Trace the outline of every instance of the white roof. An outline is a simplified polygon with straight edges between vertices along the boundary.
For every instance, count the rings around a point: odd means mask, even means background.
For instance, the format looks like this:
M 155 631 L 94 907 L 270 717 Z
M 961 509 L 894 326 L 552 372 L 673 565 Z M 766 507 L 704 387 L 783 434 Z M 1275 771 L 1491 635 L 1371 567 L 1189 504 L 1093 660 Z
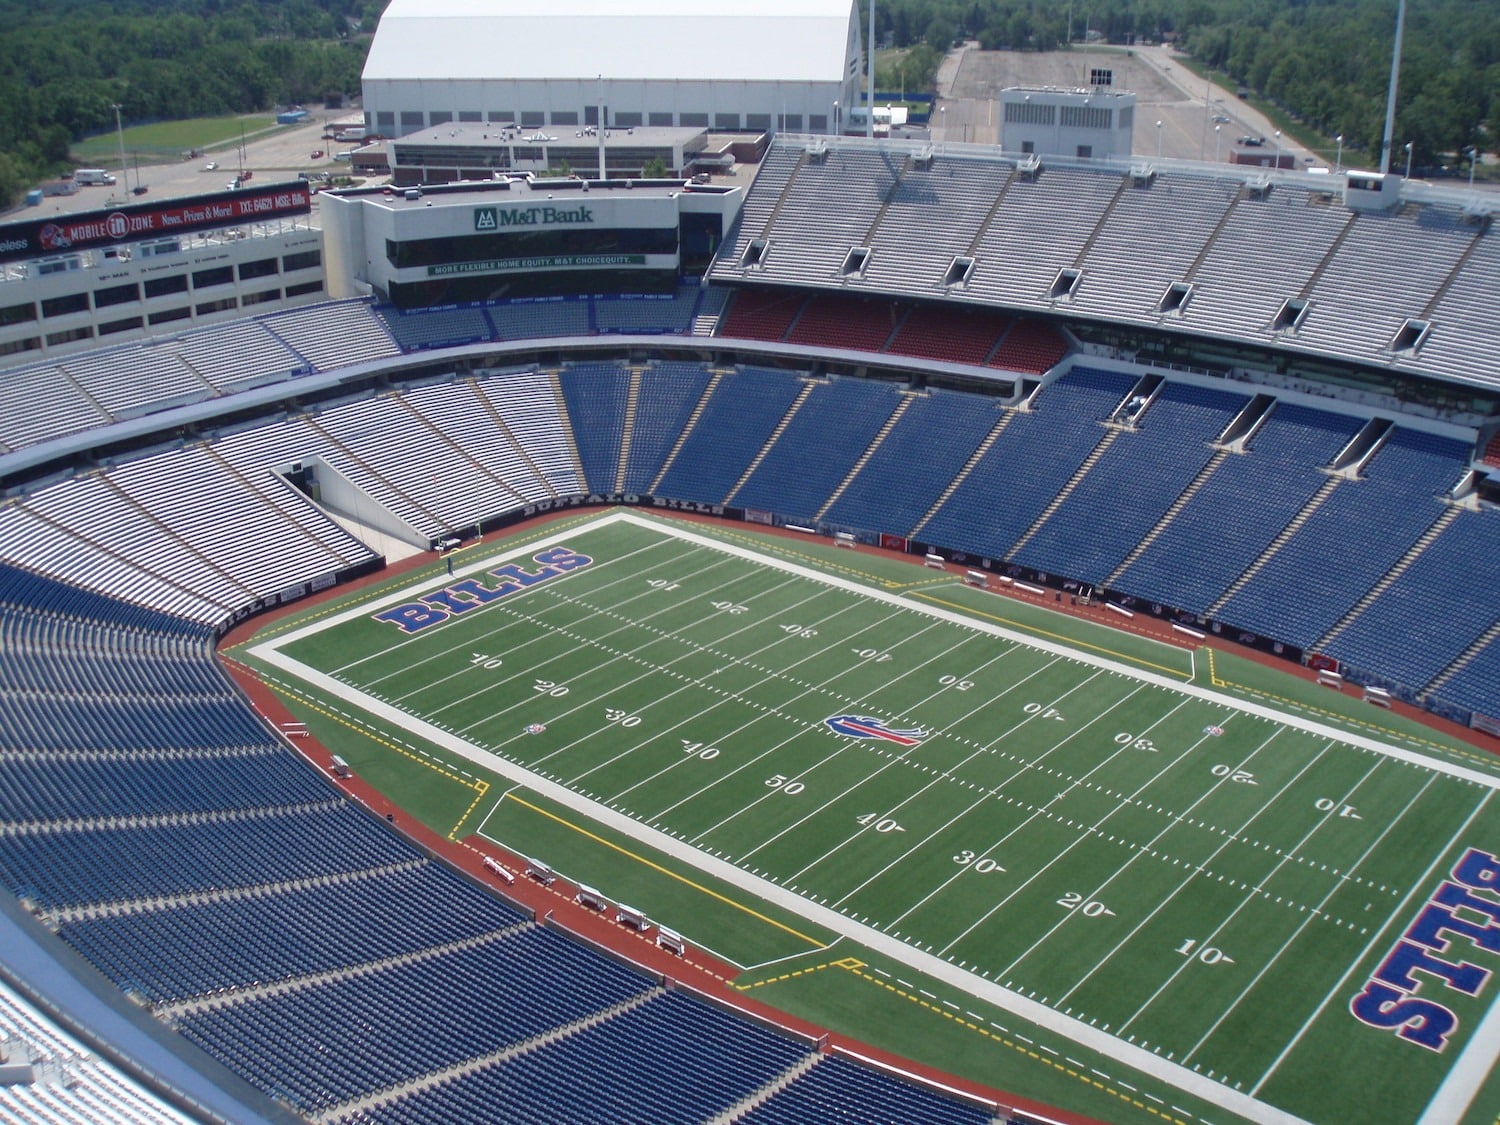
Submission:
M 530 80 L 604 77 L 608 80 L 635 80 L 841 82 L 858 25 L 854 0 L 630 0 L 628 7 L 617 0 L 392 0 L 381 19 L 364 68 L 363 80 L 456 79 Z

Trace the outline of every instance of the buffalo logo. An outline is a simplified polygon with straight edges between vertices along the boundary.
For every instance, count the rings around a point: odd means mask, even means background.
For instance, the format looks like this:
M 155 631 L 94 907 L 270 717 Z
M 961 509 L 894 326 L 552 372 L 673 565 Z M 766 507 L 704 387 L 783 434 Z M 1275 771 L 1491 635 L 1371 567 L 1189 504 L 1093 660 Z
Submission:
M 864 739 L 882 739 L 907 747 L 918 746 L 932 733 L 922 728 L 895 729 L 882 720 L 874 717 L 851 715 L 840 715 L 825 719 L 825 723 L 835 734 Z

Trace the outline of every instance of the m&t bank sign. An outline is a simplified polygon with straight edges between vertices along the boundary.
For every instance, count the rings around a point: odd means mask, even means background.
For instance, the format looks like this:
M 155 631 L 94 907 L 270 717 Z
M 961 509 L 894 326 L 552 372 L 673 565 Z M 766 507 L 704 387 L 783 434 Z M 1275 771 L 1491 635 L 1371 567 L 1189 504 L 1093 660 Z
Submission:
M 531 227 L 545 225 L 590 224 L 594 222 L 594 215 L 588 207 L 562 208 L 554 206 L 533 205 L 529 207 L 510 209 L 501 209 L 494 207 L 478 207 L 474 213 L 474 231 L 479 232 L 495 232 L 508 227 Z

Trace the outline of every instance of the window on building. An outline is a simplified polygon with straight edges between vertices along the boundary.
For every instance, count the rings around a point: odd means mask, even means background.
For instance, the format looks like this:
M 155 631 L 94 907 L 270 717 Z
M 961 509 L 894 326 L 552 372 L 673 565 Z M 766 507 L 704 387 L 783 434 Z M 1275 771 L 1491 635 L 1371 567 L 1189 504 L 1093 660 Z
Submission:
M 0 307 L 0 326 L 27 322 L 37 320 L 37 306 L 32 302 Z
M 241 300 L 242 308 L 258 304 L 275 302 L 281 300 L 281 292 L 277 287 L 267 290 L 243 296 Z
M 241 281 L 268 276 L 274 276 L 277 271 L 277 262 L 275 258 L 270 258 L 242 263 L 238 266 L 239 277 Z
M 740 127 L 740 115 L 737 113 L 717 113 L 714 119 L 714 128 L 722 130 L 738 130 Z
M 812 133 L 822 133 L 827 132 L 829 124 L 829 119 L 827 114 L 812 114 L 808 116 L 808 131 Z
M 579 123 L 579 115 L 577 111 L 553 111 L 551 115 L 551 124 L 561 126 L 576 127 Z
M 144 283 L 144 292 L 147 299 L 151 298 L 186 292 L 188 287 L 188 280 L 185 274 L 149 279 Z
M 545 113 L 541 111 L 522 111 L 520 117 L 520 123 L 523 128 L 537 128 L 545 125 Z
M 492 123 L 505 124 L 512 124 L 515 120 L 515 115 L 513 111 L 499 110 L 493 110 L 488 112 L 488 121 Z
M 136 316 L 103 323 L 98 328 L 99 337 L 140 329 L 144 323 L 141 317 Z
M 668 112 L 651 112 L 648 116 L 648 124 L 652 127 L 672 127 L 674 124 L 674 118 L 672 113 Z
M 195 290 L 225 284 L 233 283 L 233 269 L 229 266 L 225 266 L 196 271 L 192 274 L 192 283 Z
M 759 114 L 746 114 L 745 123 L 747 129 L 762 132 L 768 131 L 771 127 L 771 115 L 767 113 Z
M 48 346 L 57 346 L 92 338 L 93 334 L 91 327 L 85 326 L 47 334 L 46 339 Z
M 87 311 L 88 307 L 88 299 L 85 293 L 73 293 L 43 300 L 41 304 L 43 318 L 54 317 Z
M 317 280 L 298 284 L 287 286 L 284 292 L 287 299 L 322 291 L 324 287 L 322 280 Z
M 95 309 L 114 306 L 119 304 L 140 301 L 140 292 L 139 287 L 135 282 L 96 290 L 93 295 Z
M 429 116 L 429 126 L 436 126 L 451 123 L 453 119 L 453 115 L 451 111 L 432 111 Z
M 378 111 L 376 114 L 377 131 L 387 135 L 394 132 L 395 128 L 395 115 L 394 111 Z
M 318 267 L 321 263 L 321 253 L 318 249 L 285 256 L 282 260 L 282 267 L 284 272 L 292 272 L 298 270 Z
M 400 130 L 402 134 L 418 131 L 425 127 L 425 115 L 420 111 L 400 111 Z
M 803 128 L 803 118 L 801 114 L 778 115 L 778 130 L 788 132 L 800 132 Z
M 683 112 L 680 116 L 680 122 L 683 127 L 695 127 L 706 128 L 709 123 L 709 116 L 706 112 L 696 113 Z
M 148 323 L 152 326 L 179 320 L 186 319 L 190 316 L 190 309 L 187 305 L 180 307 L 151 313 L 148 317 Z
M 615 115 L 614 126 L 618 128 L 632 128 L 643 127 L 643 115 L 639 112 L 620 112 Z
M 237 301 L 233 296 L 222 299 L 198 304 L 195 308 L 196 315 L 203 316 L 223 311 L 232 310 L 237 307 Z
M 483 119 L 481 112 L 476 110 L 466 111 L 462 110 L 458 112 L 458 120 L 462 123 L 480 123 Z
M 6 342 L 0 342 L 0 355 L 10 355 L 38 349 L 42 343 L 39 337 L 27 337 Z

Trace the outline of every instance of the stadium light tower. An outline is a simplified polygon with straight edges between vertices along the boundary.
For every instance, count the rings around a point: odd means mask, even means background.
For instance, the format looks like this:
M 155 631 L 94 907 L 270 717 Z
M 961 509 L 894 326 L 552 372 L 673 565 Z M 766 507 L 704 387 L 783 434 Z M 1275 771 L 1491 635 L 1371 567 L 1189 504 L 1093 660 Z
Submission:
M 126 185 L 128 180 L 121 117 L 121 103 L 111 103 L 116 118 L 117 134 L 119 149 L 121 185 Z
M 1335 172 L 1341 171 L 1342 161 L 1342 150 L 1344 139 L 1343 133 L 1336 136 L 1337 148 L 1336 165 Z
M 1163 122 L 1159 118 L 1155 123 L 1157 142 L 1157 157 L 1159 161 L 1162 156 L 1162 152 L 1163 136 L 1162 132 Z
M 875 62 L 875 0 L 869 0 L 868 64 L 866 117 L 867 123 L 867 138 L 873 139 L 874 135 Z
M 1220 160 L 1220 148 L 1222 136 L 1222 125 L 1215 125 L 1215 163 L 1217 164 Z
M 1413 142 L 1407 141 L 1404 146 L 1406 154 L 1405 173 L 1405 178 L 1409 180 L 1411 178 L 1411 174 L 1413 155 Z
M 1397 24 L 1394 40 L 1384 132 L 1382 141 L 1380 171 L 1384 173 L 1388 173 L 1393 140 L 1397 93 L 1404 26 L 1406 0 L 1398 0 Z

